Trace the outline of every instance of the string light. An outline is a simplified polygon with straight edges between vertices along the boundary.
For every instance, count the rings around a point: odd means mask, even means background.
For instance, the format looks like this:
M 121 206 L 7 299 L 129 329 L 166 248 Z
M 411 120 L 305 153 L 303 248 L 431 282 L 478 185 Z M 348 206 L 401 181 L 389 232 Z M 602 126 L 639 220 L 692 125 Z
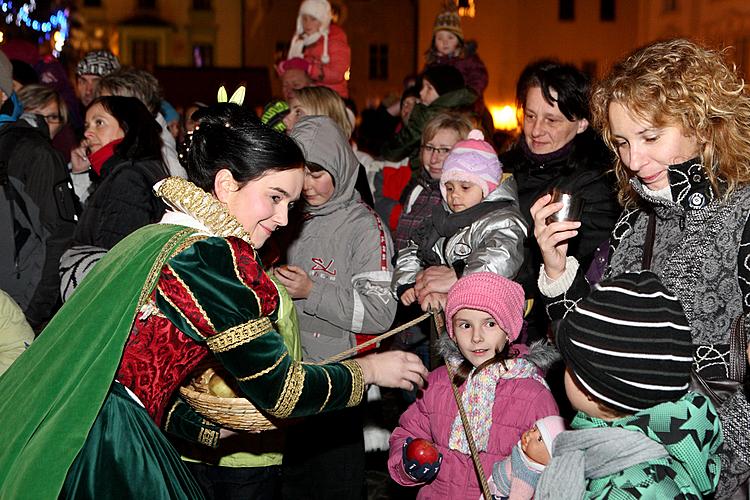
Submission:
M 58 10 L 50 15 L 49 20 L 32 19 L 31 14 L 36 10 L 37 6 L 36 0 L 25 2 L 16 10 L 13 6 L 13 1 L 8 1 L 0 0 L 0 10 L 4 15 L 4 22 L 9 25 L 14 24 L 25 29 L 29 29 L 42 34 L 44 39 L 48 40 L 52 37 L 55 43 L 53 55 L 58 56 L 69 34 L 69 22 L 68 24 L 69 13 L 69 9 Z

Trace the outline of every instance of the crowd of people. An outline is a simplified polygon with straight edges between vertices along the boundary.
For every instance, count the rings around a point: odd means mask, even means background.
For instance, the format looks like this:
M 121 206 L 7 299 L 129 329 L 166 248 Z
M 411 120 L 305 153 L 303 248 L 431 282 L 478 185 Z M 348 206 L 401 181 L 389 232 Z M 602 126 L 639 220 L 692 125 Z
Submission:
M 36 54 L 25 44 L 6 44 L 0 56 L 0 419 L 7 430 L 0 452 L 0 498 L 363 499 L 367 497 L 364 423 L 370 389 L 381 386 L 397 399 L 401 416 L 389 435 L 386 469 L 396 488 L 420 499 L 747 498 L 750 479 L 750 409 L 744 384 L 750 356 L 744 317 L 750 312 L 750 98 L 739 75 L 721 52 L 681 38 L 651 43 L 625 56 L 598 82 L 571 65 L 550 59 L 530 62 L 518 77 L 515 97 L 524 117 L 519 135 L 510 145 L 498 141 L 483 96 L 489 80 L 475 43 L 465 39 L 457 9 L 449 7 L 435 18 L 432 42 L 419 75 L 407 77 L 401 96 L 358 114 L 347 92 L 351 52 L 345 34 L 326 0 L 303 0 L 286 59 L 274 65 L 282 93 L 258 115 L 242 105 L 242 91 L 217 103 L 168 103 L 150 72 L 124 66 L 108 51 L 89 52 L 76 64 L 74 86 L 57 60 Z M 209 365 L 275 429 L 250 432 L 195 404 L 184 390 L 205 374 Z M 359 344 L 408 322 L 412 324 L 370 351 L 358 352 Z M 562 218 L 558 192 L 574 197 L 583 207 L 578 216 Z M 226 404 L 242 400 L 214 394 Z

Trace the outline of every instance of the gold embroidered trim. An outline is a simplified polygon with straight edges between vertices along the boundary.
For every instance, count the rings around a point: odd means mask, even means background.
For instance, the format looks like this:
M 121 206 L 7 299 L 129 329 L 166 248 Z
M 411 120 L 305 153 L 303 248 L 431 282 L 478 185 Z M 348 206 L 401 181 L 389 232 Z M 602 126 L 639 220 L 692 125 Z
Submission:
M 207 323 L 212 331 L 217 331 L 213 324 L 209 316 L 196 297 L 192 291 L 179 274 L 170 266 L 168 266 L 174 277 L 180 284 L 189 295 L 193 303 L 198 310 L 202 317 Z
M 210 194 L 185 179 L 177 177 L 170 177 L 159 183 L 155 190 L 156 195 L 162 198 L 171 206 L 195 218 L 208 228 L 211 233 L 224 237 L 232 236 L 240 238 L 251 244 L 251 239 L 249 235 L 235 217 L 228 212 L 227 207 Z
M 278 367 L 279 364 L 288 356 L 288 352 L 286 352 L 270 366 L 263 370 L 251 375 L 239 378 L 237 378 L 238 381 L 245 382 L 257 378 L 266 374 Z
M 164 429 L 168 431 L 169 427 L 173 412 L 175 411 L 178 405 L 180 400 L 178 399 L 172 406 L 167 415 L 164 426 Z
M 347 360 L 340 363 L 349 370 L 352 380 L 351 386 L 352 386 L 350 398 L 346 406 L 351 407 L 359 405 L 362 401 L 364 394 L 364 375 L 361 366 L 354 360 Z
M 269 413 L 280 418 L 286 418 L 291 415 L 298 402 L 304 387 L 305 376 L 305 372 L 301 363 L 294 362 L 289 367 L 282 391 L 274 408 L 270 409 Z
M 207 339 L 207 346 L 215 353 L 219 353 L 228 351 L 250 342 L 255 339 L 273 330 L 272 323 L 268 317 L 263 317 L 234 327 L 230 328 L 223 332 Z
M 215 430 L 201 427 L 198 437 L 198 442 L 212 448 L 216 447 L 218 443 L 219 432 Z M 202 420 L 203 425 L 210 424 L 210 421 Z
M 241 274 L 237 264 L 238 260 L 233 246 L 227 243 L 229 249 L 232 257 L 232 262 L 236 278 L 237 278 L 238 282 L 244 286 L 252 295 L 256 303 L 258 311 L 262 311 L 262 305 L 260 300 L 254 289 L 246 283 Z M 256 254 L 254 250 L 253 256 L 260 268 L 260 263 L 258 260 L 257 252 Z
M 173 309 L 174 309 L 193 331 L 197 335 L 202 338 L 206 338 L 205 334 L 198 329 L 179 307 L 177 307 L 171 299 L 166 293 L 162 292 L 161 294 L 161 298 L 171 305 Z
M 178 245 L 174 252 L 172 256 L 174 256 L 180 253 L 185 250 L 191 246 L 196 242 L 204 240 L 209 237 L 205 235 L 196 234 L 190 236 Z
M 330 397 L 332 390 L 332 382 L 330 376 L 327 369 L 323 368 L 322 368 L 327 380 L 328 389 L 326 397 L 323 403 L 320 408 L 319 407 L 318 413 L 322 413 L 326 406 L 330 398 Z
M 175 246 L 181 240 L 194 231 L 194 229 L 186 228 L 175 233 L 162 248 L 152 265 L 141 291 L 138 302 L 137 311 L 148 301 L 152 291 L 155 287 L 162 268 L 166 261 L 171 256 Z

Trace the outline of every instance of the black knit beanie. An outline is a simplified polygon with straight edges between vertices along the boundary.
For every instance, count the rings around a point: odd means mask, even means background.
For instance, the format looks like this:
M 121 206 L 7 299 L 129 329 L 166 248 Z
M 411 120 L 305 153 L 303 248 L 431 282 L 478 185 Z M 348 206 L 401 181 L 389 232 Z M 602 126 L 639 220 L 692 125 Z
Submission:
M 560 323 L 555 336 L 558 348 L 564 360 L 586 391 L 609 406 L 628 413 L 634 413 L 664 402 L 677 400 L 688 391 L 693 351 L 690 328 L 678 298 L 668 291 L 653 272 L 642 271 L 622 274 L 596 285 L 588 297 L 579 302 Z
M 449 92 L 461 89 L 465 87 L 465 82 L 463 76 L 459 70 L 452 66 L 448 65 L 437 65 L 426 68 L 422 75 L 422 78 L 428 80 L 435 89 L 439 96 Z

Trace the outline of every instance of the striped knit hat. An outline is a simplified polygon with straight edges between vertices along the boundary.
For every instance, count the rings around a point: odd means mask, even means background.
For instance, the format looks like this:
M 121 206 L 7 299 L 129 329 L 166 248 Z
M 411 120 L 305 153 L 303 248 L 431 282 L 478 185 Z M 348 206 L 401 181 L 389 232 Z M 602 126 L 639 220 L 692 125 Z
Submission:
M 502 166 L 492 145 L 485 141 L 483 133 L 479 129 L 474 129 L 469 132 L 467 139 L 459 142 L 454 145 L 444 163 L 440 181 L 440 189 L 444 199 L 446 199 L 446 192 L 445 185 L 448 181 L 469 182 L 476 184 L 482 189 L 483 197 L 485 197 L 497 187 L 502 175 Z
M 463 44 L 464 37 L 461 25 L 461 20 L 456 5 L 451 2 L 446 2 L 445 10 L 438 14 L 435 20 L 433 28 L 433 36 L 439 31 L 447 31 L 454 34 Z
M 628 413 L 634 413 L 666 401 L 676 401 L 688 391 L 693 350 L 689 325 L 680 302 L 672 293 L 668 291 L 653 272 L 641 271 L 622 274 L 600 283 L 561 322 L 555 335 L 558 348 L 565 362 L 588 393 L 607 405 Z

